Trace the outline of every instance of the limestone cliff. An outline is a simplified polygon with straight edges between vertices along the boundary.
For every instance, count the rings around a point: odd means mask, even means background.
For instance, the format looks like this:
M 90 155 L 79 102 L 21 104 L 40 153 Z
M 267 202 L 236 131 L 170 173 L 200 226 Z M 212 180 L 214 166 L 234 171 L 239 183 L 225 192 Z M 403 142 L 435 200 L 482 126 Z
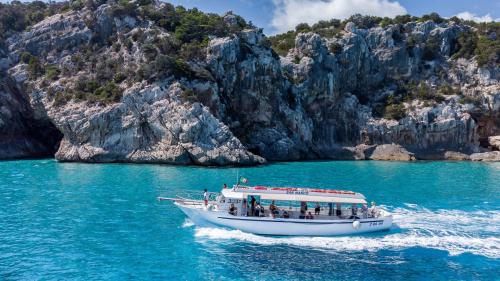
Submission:
M 492 63 L 479 66 L 475 57 L 455 58 L 462 35 L 474 32 L 474 28 L 462 23 L 425 21 L 360 28 L 350 21 L 334 36 L 322 36 L 313 30 L 296 33 L 293 46 L 281 57 L 271 48 L 269 39 L 257 28 L 247 24 L 234 14 L 208 18 L 217 28 L 204 31 L 200 40 L 190 38 L 178 16 L 185 16 L 186 10 L 177 10 L 168 4 L 154 2 L 144 6 L 132 3 L 132 8 L 125 8 L 117 4 L 105 4 L 68 11 L 44 19 L 26 31 L 15 33 L 4 41 L 6 46 L 0 62 L 6 81 L 0 99 L 0 129 L 3 141 L 16 134 L 31 142 L 25 156 L 47 153 L 60 136 L 36 138 L 26 132 L 37 131 L 25 124 L 34 124 L 52 135 L 63 134 L 56 156 L 60 161 L 161 163 L 211 165 L 250 165 L 272 160 L 343 159 L 413 160 L 418 159 L 467 159 L 492 161 L 499 158 L 492 150 L 498 149 L 492 136 L 500 135 L 500 90 L 498 57 Z M 174 17 L 160 18 L 149 15 L 148 6 Z M 11 118 L 21 125 L 4 129 L 1 125 Z M 15 146 L 1 146 L 0 156 L 7 151 L 16 151 Z M 15 105 L 3 96 L 17 96 Z M 197 11 L 189 11 L 189 16 L 204 17 Z

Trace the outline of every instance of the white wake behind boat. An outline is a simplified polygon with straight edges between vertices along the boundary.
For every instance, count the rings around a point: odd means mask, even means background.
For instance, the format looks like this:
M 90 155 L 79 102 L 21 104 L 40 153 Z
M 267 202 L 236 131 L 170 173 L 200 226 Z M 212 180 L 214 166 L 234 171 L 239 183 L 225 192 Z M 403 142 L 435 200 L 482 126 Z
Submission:
M 367 208 L 367 203 L 365 198 L 362 194 L 350 191 L 303 188 L 252 186 L 235 185 L 231 188 L 223 189 L 214 200 L 194 200 L 182 198 L 169 198 L 159 197 L 160 200 L 170 200 L 198 226 L 208 226 L 225 227 L 250 233 L 268 235 L 324 236 L 356 234 L 388 230 L 392 224 L 392 215 L 386 211 L 375 207 L 373 203 L 371 208 Z

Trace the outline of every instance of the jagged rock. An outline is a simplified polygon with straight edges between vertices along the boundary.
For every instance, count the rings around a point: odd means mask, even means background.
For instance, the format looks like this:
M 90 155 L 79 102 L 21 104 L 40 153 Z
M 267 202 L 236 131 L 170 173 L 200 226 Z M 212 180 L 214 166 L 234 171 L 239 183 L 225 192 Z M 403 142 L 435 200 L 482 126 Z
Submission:
M 470 155 L 470 159 L 473 161 L 493 162 L 497 162 L 500 161 L 500 151 L 490 151 L 492 152 L 475 153 Z
M 416 160 L 415 155 L 407 150 L 403 147 L 399 145 L 395 144 L 384 144 L 382 145 L 378 145 L 369 149 L 365 152 L 367 159 L 374 160 L 383 160 L 404 161 L 412 161 Z
M 466 154 L 460 152 L 450 151 L 446 151 L 444 155 L 444 159 L 447 160 L 456 160 L 460 161 L 465 160 L 470 160 L 470 156 Z
M 488 138 L 488 142 L 491 147 L 497 150 L 500 150 L 500 136 L 491 136 Z
M 86 25 L 84 21 L 84 13 L 80 13 L 75 11 L 71 11 L 65 13 L 52 16 L 47 18 L 33 26 L 30 30 L 8 39 L 9 49 L 13 51 L 24 50 L 36 56 L 44 56 L 51 57 L 48 53 L 60 53 L 65 51 L 69 51 L 73 48 L 89 42 L 92 36 L 92 31 Z
M 179 99 L 182 92 L 179 84 L 174 84 L 164 91 L 160 85 L 149 85 L 143 88 L 139 87 L 131 87 L 121 102 L 106 108 L 96 106 L 88 108 L 84 103 L 71 103 L 61 108 L 50 108 L 48 114 L 65 136 L 56 155 L 57 159 L 63 161 L 104 162 L 130 162 L 209 165 L 251 165 L 265 163 L 264 159 L 247 151 L 238 139 L 233 136 L 228 127 L 215 118 L 207 108 L 198 103 L 192 104 L 184 103 Z

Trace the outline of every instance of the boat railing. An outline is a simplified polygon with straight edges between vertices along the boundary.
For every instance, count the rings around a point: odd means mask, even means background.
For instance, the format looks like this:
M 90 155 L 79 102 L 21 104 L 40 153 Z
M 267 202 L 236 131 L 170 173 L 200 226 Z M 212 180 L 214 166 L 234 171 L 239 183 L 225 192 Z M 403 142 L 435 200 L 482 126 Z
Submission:
M 313 219 L 326 220 L 334 220 L 357 219 L 363 219 L 378 218 L 384 215 L 379 209 L 373 214 L 369 208 L 368 212 L 364 213 L 359 209 L 357 210 L 356 215 L 353 215 L 352 208 L 342 208 L 340 216 L 339 217 L 336 213 L 334 209 L 331 215 L 328 209 L 322 208 L 319 215 L 315 214 L 314 209 L 309 209 L 306 214 L 310 212 L 313 216 Z M 264 209 L 264 213 L 260 213 L 258 217 L 268 217 L 283 218 L 283 213 L 285 210 L 288 214 L 290 219 L 300 219 L 301 217 L 300 208 L 290 207 L 278 206 L 278 213 L 272 216 L 269 209 L 267 208 Z M 246 210 L 249 213 L 245 215 L 238 212 L 239 216 L 250 216 L 250 208 Z
M 177 194 L 176 193 L 176 198 L 186 200 L 198 201 L 202 201 L 204 199 L 203 196 L 203 191 L 199 192 L 200 191 L 184 191 Z M 209 201 L 215 201 L 219 193 L 215 192 L 208 192 L 209 197 Z

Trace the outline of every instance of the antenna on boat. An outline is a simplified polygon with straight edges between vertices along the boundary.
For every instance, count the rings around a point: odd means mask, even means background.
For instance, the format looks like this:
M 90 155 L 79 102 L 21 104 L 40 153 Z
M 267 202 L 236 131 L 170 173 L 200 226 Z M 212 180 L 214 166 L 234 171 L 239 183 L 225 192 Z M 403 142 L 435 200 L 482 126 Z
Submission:
M 236 185 L 237 186 L 239 186 L 239 170 L 237 167 Z

